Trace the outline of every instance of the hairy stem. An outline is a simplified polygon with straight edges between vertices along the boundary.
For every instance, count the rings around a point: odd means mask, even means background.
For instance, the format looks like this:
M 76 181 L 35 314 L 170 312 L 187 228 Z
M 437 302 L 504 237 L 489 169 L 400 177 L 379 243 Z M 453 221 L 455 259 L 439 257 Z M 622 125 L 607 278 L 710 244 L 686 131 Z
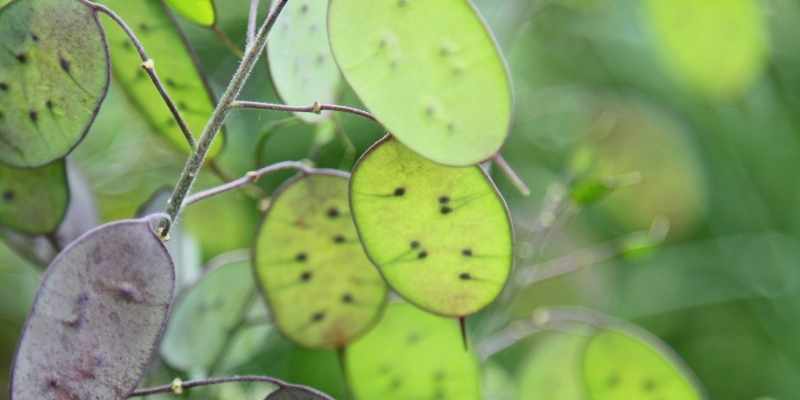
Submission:
M 154 60 L 147 54 L 141 42 L 127 23 L 115 12 L 104 5 L 87 0 L 82 0 L 86 4 L 97 12 L 101 12 L 108 16 L 127 34 L 138 53 L 142 61 L 141 66 L 147 74 L 170 111 L 175 120 L 180 128 L 183 135 L 193 151 L 196 149 L 196 143 L 190 129 L 181 115 L 175 103 L 167 92 L 165 87 L 156 73 Z
M 210 147 L 218 132 L 222 127 L 231 107 L 241 92 L 266 44 L 269 33 L 288 0 L 278 0 L 277 4 L 269 15 L 257 34 L 252 46 L 247 49 L 241 62 L 203 131 L 196 149 L 187 162 L 167 205 L 166 212 L 173 223 L 177 220 L 183 207 L 184 200 L 193 185 L 204 162 Z M 161 234 L 166 235 L 169 229 L 168 225 L 161 227 Z
M 232 108 L 255 109 L 291 112 L 298 112 L 319 114 L 323 111 L 333 111 L 349 113 L 363 117 L 375 122 L 378 120 L 370 113 L 354 107 L 332 104 L 325 104 L 316 102 L 308 106 L 292 106 L 280 104 L 262 102 L 248 101 L 236 101 L 231 104 Z
M 264 167 L 258 170 L 248 172 L 245 176 L 205 191 L 196 193 L 186 198 L 184 202 L 184 207 L 208 198 L 230 191 L 237 189 L 255 182 L 264 176 L 278 171 L 294 169 L 307 174 L 311 173 L 315 170 L 303 162 L 295 161 L 284 161 Z
M 231 377 L 225 377 L 201 379 L 163 385 L 150 388 L 140 389 L 131 393 L 128 397 L 138 397 L 159 394 L 164 394 L 175 393 L 197 387 L 228 383 L 240 382 L 258 382 L 271 384 L 281 388 L 297 387 L 277 378 L 265 376 L 233 376 Z
M 250 7 L 248 17 L 248 21 L 246 39 L 246 43 L 245 48 L 249 48 L 253 42 L 256 33 L 256 29 L 258 14 L 258 10 L 260 2 L 259 0 L 250 0 Z

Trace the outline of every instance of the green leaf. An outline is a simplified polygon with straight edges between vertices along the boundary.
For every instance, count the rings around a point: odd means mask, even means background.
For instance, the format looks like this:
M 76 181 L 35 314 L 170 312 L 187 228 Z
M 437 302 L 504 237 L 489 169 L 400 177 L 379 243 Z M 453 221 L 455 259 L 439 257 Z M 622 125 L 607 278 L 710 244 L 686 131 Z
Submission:
M 66 248 L 49 267 L 38 292 L 19 345 L 12 374 L 11 397 L 18 399 L 96 399 L 123 400 L 134 390 L 148 365 L 166 321 L 172 299 L 174 284 L 173 264 L 162 242 L 154 233 L 151 226 L 155 221 L 142 219 L 120 221 L 97 228 Z
M 199 137 L 214 108 L 213 94 L 207 84 L 193 52 L 180 29 L 159 0 L 103 0 L 102 2 L 119 13 L 133 29 L 155 64 L 155 69 L 195 137 Z M 110 21 L 105 24 L 110 47 L 114 76 L 128 95 L 157 131 L 178 148 L 189 153 L 190 149 L 180 128 L 141 66 L 141 60 L 126 34 Z M 222 150 L 223 140 L 218 138 L 211 147 L 208 157 L 214 157 Z
M 654 35 L 662 60 L 674 75 L 694 89 L 712 97 L 727 98 L 739 95 L 750 87 L 762 73 L 769 54 L 769 42 L 767 28 L 763 16 L 765 12 L 756 0 L 731 0 L 722 2 L 685 0 L 669 1 L 649 0 L 644 3 L 644 18 Z
M 42 234 L 54 232 L 61 223 L 65 216 L 69 201 L 69 192 L 64 162 L 60 161 L 44 167 L 33 169 L 18 169 L 0 165 L 0 224 L 20 232 L 28 234 Z
M 222 355 L 232 331 L 246 315 L 255 296 L 255 288 L 249 261 L 239 261 L 231 263 L 222 264 L 209 271 L 177 304 L 161 345 L 161 353 L 164 359 L 170 366 L 188 372 L 205 374 Z
M 584 385 L 580 372 L 580 364 L 587 339 L 586 330 L 566 333 L 555 333 L 546 337 L 534 347 L 522 368 L 519 379 L 521 387 L 521 399 L 528 400 L 544 399 L 553 400 L 586 400 Z
M 603 329 L 594 334 L 588 342 L 583 357 L 583 374 L 590 397 L 594 400 L 617 400 L 630 399 L 653 400 L 661 399 L 682 400 L 699 400 L 704 398 L 700 388 L 695 384 L 696 380 L 672 351 L 657 339 L 642 331 L 615 329 Z
M 104 36 L 93 10 L 80 1 L 62 0 L 17 0 L 0 9 L 0 44 L 4 50 L 0 58 L 0 162 L 19 167 L 39 167 L 66 156 L 82 140 L 92 123 L 107 92 L 109 81 L 108 51 Z
M 356 399 L 441 399 L 476 400 L 480 398 L 479 378 L 480 374 L 477 356 L 464 349 L 457 321 L 427 313 L 407 303 L 393 303 L 388 306 L 380 323 L 371 331 L 348 348 L 346 354 L 347 373 Z
M 497 152 L 507 136 L 512 108 L 512 97 L 510 81 L 505 65 L 491 34 L 468 0 L 397 0 L 389 1 L 359 0 L 331 0 L 329 12 L 329 34 L 333 53 L 344 76 L 364 103 L 390 132 L 416 152 L 439 163 L 463 166 L 486 160 Z
M 216 9 L 214 0 L 165 0 L 165 3 L 173 9 L 180 15 L 190 21 L 201 26 L 208 27 L 214 26 L 216 22 Z
M 503 288 L 512 266 L 512 229 L 509 215 L 504 202 L 490 179 L 480 167 L 446 167 L 421 157 L 388 135 L 371 148 L 356 165 L 351 182 L 351 202 L 354 219 L 367 254 L 396 292 L 414 304 L 437 314 L 460 317 L 475 313 L 493 301 Z
M 371 265 L 360 244 L 349 210 L 347 177 L 336 172 L 330 171 L 299 177 L 288 182 L 274 195 L 273 202 L 265 217 L 257 237 L 255 251 L 257 275 L 279 330 L 292 340 L 306 347 L 319 348 L 339 348 L 345 346 L 372 326 L 384 305 L 387 290 L 377 270 Z
M 339 70 L 331 54 L 326 23 L 328 0 L 302 0 L 287 5 L 276 24 L 267 46 L 267 57 L 273 84 L 282 101 L 291 105 L 310 105 L 317 101 L 321 103 L 332 103 L 336 101 L 340 78 Z M 297 113 L 297 117 L 312 123 L 330 117 L 330 112 L 320 114 L 306 113 Z

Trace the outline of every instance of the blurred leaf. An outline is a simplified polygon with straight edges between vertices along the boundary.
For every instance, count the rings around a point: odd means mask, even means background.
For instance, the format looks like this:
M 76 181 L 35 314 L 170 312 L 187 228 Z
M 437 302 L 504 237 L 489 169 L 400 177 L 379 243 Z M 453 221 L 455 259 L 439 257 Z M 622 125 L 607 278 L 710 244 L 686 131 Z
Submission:
M 279 330 L 293 341 L 307 347 L 318 348 L 339 348 L 347 345 L 374 324 L 385 302 L 386 292 L 385 284 L 367 258 L 361 246 L 349 212 L 347 176 L 329 170 L 323 173 L 301 176 L 286 183 L 274 197 L 259 232 L 254 252 L 258 278 Z
M 176 11 L 179 15 L 196 24 L 207 27 L 215 26 L 216 20 L 215 0 L 165 0 L 166 4 Z
M 131 26 L 153 60 L 158 74 L 194 136 L 199 137 L 214 108 L 214 99 L 193 52 L 176 23 L 167 12 L 160 0 L 103 0 L 102 2 L 118 13 Z M 178 148 L 188 152 L 190 147 L 174 118 L 141 66 L 142 61 L 129 39 L 114 23 L 109 21 L 104 24 L 109 40 L 114 76 L 139 110 L 143 113 L 152 126 Z M 208 156 L 212 158 L 218 154 L 222 147 L 223 139 L 219 138 L 210 148 Z
M 347 349 L 346 356 L 347 374 L 356 399 L 421 399 L 438 398 L 468 400 L 480 399 L 480 374 L 477 357 L 473 353 L 464 350 L 457 322 L 452 319 L 442 318 L 420 310 L 407 303 L 393 303 L 388 306 L 380 323 L 370 332 Z
M 341 78 L 338 68 L 331 54 L 326 23 L 328 7 L 328 0 L 316 0 L 290 3 L 282 13 L 276 24 L 267 47 L 267 58 L 274 87 L 284 103 L 291 105 L 310 105 L 315 102 L 326 103 L 335 103 Z M 328 112 L 322 114 L 304 113 L 296 113 L 297 117 L 309 122 L 317 122 L 330 116 Z
M 381 271 L 388 283 L 402 296 L 423 308 L 441 315 L 460 317 L 475 313 L 495 299 L 507 281 L 512 261 L 512 227 L 504 202 L 488 176 L 478 167 L 447 167 L 424 159 L 388 135 L 365 154 L 354 169 L 351 185 L 351 199 L 354 219 L 364 246 L 371 260 Z
M 487 28 L 469 2 L 452 0 L 435 2 L 399 1 L 375 3 L 371 0 L 333 1 L 329 11 L 329 30 L 332 49 L 342 73 L 364 103 L 399 140 L 423 156 L 440 163 L 461 166 L 474 164 L 489 158 L 498 151 L 507 136 L 512 108 L 511 84 L 502 57 Z M 370 19 L 361 18 L 365 9 L 370 11 Z M 478 95 L 481 101 L 463 101 Z
M 588 400 L 585 391 L 585 384 L 580 375 L 582 355 L 588 339 L 586 330 L 579 329 L 574 331 L 549 333 L 544 339 L 531 349 L 520 373 L 519 379 L 521 395 L 518 399 L 525 400 L 536 400 L 544 398 L 551 400 Z
M 515 400 L 519 398 L 517 385 L 512 376 L 502 367 L 494 363 L 489 363 L 483 366 L 482 395 L 482 400 Z
M 321 400 L 332 399 L 332 398 L 318 391 L 308 388 L 299 386 L 283 387 L 271 393 L 267 396 L 265 400 Z
M 246 261 L 241 261 L 241 257 L 234 257 L 231 262 L 217 265 L 212 269 L 178 301 L 161 344 L 161 354 L 166 362 L 173 367 L 189 372 L 194 376 L 204 376 L 218 363 L 229 350 L 228 345 L 235 330 L 245 318 L 255 296 L 255 288 L 252 278 L 250 263 Z M 228 256 L 221 256 L 227 261 Z
M 64 162 L 59 161 L 53 164 L 35 169 L 17 169 L 0 164 L 0 224 L 22 233 L 31 234 L 44 234 L 54 232 L 61 223 L 67 211 L 69 201 L 69 190 Z
M 172 299 L 174 280 L 173 266 L 166 249 L 153 231 L 149 220 L 126 220 L 100 227 L 65 249 L 49 268 L 40 288 L 20 342 L 12 377 L 11 397 L 22 398 L 100 398 L 124 400 L 135 387 L 142 376 L 165 324 Z
M 0 74 L 0 162 L 19 167 L 39 167 L 65 156 L 79 143 L 89 129 L 108 89 L 108 53 L 103 33 L 91 8 L 82 2 L 59 0 L 18 0 L 0 9 L 0 42 L 5 51 Z

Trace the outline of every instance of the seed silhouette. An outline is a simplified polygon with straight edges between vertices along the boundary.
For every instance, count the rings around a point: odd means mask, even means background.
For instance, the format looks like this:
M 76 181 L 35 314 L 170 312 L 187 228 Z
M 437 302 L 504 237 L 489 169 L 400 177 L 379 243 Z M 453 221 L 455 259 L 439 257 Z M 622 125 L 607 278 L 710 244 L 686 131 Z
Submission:
M 410 242 L 410 245 L 411 249 L 415 249 L 419 247 L 421 242 L 414 240 Z
M 428 255 L 427 251 L 422 250 L 418 255 L 418 259 L 425 259 Z
M 462 255 L 466 257 L 471 257 L 473 254 L 471 249 L 467 248 L 462 250 Z
M 304 262 L 306 261 L 308 257 L 306 253 L 304 252 L 300 252 L 302 253 L 298 253 L 295 257 L 295 260 L 299 262 Z
M 4 191 L 2 196 L 4 201 L 8 202 L 13 201 L 15 196 L 14 192 L 10 190 L 5 190 L 7 191 Z
M 393 192 L 394 196 L 399 197 L 404 195 L 406 191 L 405 188 L 401 187 L 397 187 Z
M 447 206 L 442 206 L 440 210 L 441 214 L 445 215 L 450 213 L 454 210 L 451 207 Z
M 306 271 L 301 274 L 300 279 L 303 282 L 307 282 L 311 280 L 313 275 L 312 272 L 308 271 Z
M 327 216 L 330 218 L 337 218 L 340 214 L 339 210 L 335 207 L 331 207 L 327 212 Z
M 450 202 L 450 198 L 447 196 L 441 196 L 438 198 L 438 202 L 441 204 L 446 204 Z
M 22 64 L 23 64 L 27 63 L 28 59 L 28 57 L 26 53 L 18 53 L 16 56 L 17 61 Z
M 345 242 L 346 240 L 344 236 L 342 235 L 335 235 L 333 239 L 334 243 L 340 244 Z
M 7 83 L 3 82 L 0 82 L 0 91 L 8 91 L 9 87 Z
M 465 272 L 458 275 L 461 280 L 471 280 L 472 278 L 471 274 Z
M 321 311 L 313 314 L 312 313 L 311 321 L 314 322 L 320 322 L 324 320 L 326 315 L 325 312 Z

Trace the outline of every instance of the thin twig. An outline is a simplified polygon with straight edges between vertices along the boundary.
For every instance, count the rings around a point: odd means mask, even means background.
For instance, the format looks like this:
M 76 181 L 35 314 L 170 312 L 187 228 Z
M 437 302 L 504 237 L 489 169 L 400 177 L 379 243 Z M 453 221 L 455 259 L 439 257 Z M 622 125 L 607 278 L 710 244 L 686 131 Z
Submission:
M 277 0 L 276 5 L 259 30 L 252 46 L 247 49 L 242 60 L 217 105 L 202 133 L 196 150 L 189 158 L 184 168 L 167 205 L 166 212 L 169 216 L 172 223 L 176 222 L 184 204 L 184 199 L 192 187 L 205 160 L 207 154 L 218 132 L 222 128 L 232 104 L 238 97 L 252 72 L 266 45 L 268 36 L 278 17 L 287 4 L 288 0 Z M 169 224 L 160 226 L 160 235 L 167 235 L 169 228 Z
M 226 377 L 202 379 L 179 382 L 178 386 L 174 383 L 149 388 L 139 389 L 131 393 L 128 397 L 136 397 L 147 396 L 157 394 L 168 394 L 183 390 L 192 388 L 219 384 L 240 382 L 255 382 L 268 383 L 281 388 L 295 387 L 296 386 L 276 378 L 265 376 L 234 376 L 230 377 Z
M 500 170 L 511 182 L 523 196 L 530 196 L 531 192 L 529 188 L 525 182 L 507 162 L 500 153 L 497 153 L 492 159 L 494 163 Z
M 247 32 L 246 39 L 246 43 L 245 48 L 249 48 L 253 42 L 256 32 L 256 28 L 258 15 L 258 11 L 260 0 L 251 0 L 248 18 Z
M 289 112 L 299 112 L 319 114 L 323 111 L 333 111 L 349 113 L 363 117 L 375 122 L 378 120 L 370 113 L 354 107 L 341 105 L 327 104 L 316 102 L 308 106 L 292 106 L 280 104 L 260 102 L 250 101 L 236 101 L 231 104 L 231 107 L 237 108 L 271 110 Z
M 258 170 L 248 172 L 247 174 L 240 178 L 226 183 L 208 190 L 196 193 L 186 198 L 184 206 L 188 206 L 197 202 L 226 192 L 231 191 L 258 181 L 263 176 L 282 170 L 297 170 L 307 174 L 313 173 L 314 169 L 303 162 L 295 161 L 284 161 L 264 167 Z
M 180 128 L 192 151 L 196 150 L 196 143 L 190 129 L 181 115 L 178 108 L 166 90 L 155 70 L 155 63 L 153 59 L 149 57 L 141 42 L 127 23 L 115 12 L 104 5 L 87 0 L 82 0 L 86 4 L 96 11 L 102 12 L 111 18 L 127 35 L 136 49 L 142 61 L 141 66 L 147 74 L 170 111 L 175 120 Z
M 243 58 L 243 52 L 237 45 L 225 32 L 221 30 L 218 26 L 215 25 L 210 28 L 220 40 L 227 49 L 238 58 Z

